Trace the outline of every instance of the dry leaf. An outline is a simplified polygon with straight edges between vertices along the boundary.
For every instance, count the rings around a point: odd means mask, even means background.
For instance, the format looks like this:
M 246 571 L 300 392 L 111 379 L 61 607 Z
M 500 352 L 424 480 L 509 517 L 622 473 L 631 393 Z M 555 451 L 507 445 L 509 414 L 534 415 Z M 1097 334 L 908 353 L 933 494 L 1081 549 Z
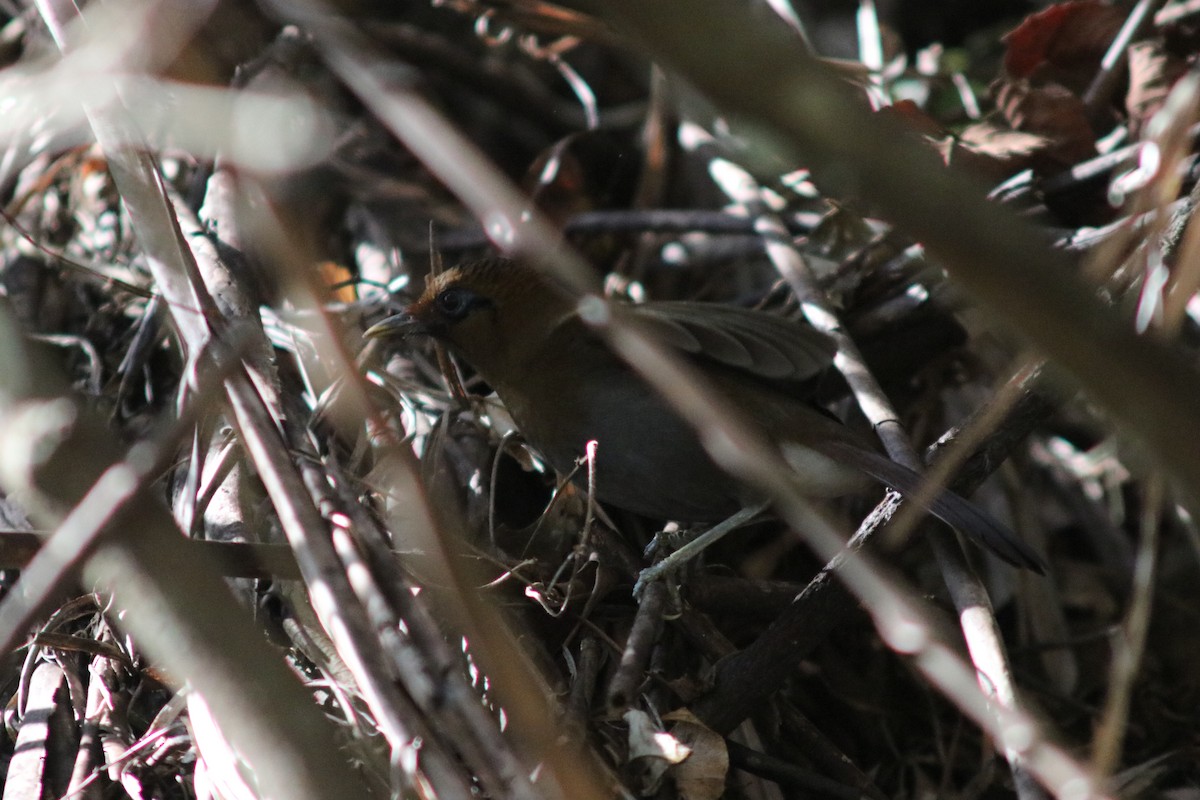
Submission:
M 723 737 L 703 724 L 688 710 L 681 709 L 664 716 L 664 722 L 674 723 L 671 727 L 671 733 L 691 750 L 690 756 L 670 771 L 680 796 L 684 800 L 716 800 L 723 796 L 729 768 L 729 756 Z
M 1125 11 L 1097 0 L 1077 0 L 1057 4 L 1030 16 L 1003 38 L 1007 48 L 1003 66 L 1009 78 L 1027 80 L 1035 84 L 1051 82 L 1060 84 L 1077 94 L 1082 94 L 1093 78 L 1102 58 L 1124 21 Z
M 628 727 L 628 770 L 630 783 L 636 788 L 641 796 L 647 796 L 656 792 L 669 768 L 684 761 L 691 753 L 691 749 L 671 734 L 659 730 L 649 715 L 637 709 L 630 709 L 623 715 Z
M 1095 136 L 1087 117 L 1087 111 L 1082 100 L 1063 85 L 1053 83 L 1036 86 L 1025 80 L 1003 81 L 996 92 L 997 106 L 1004 118 L 1015 130 L 1043 137 L 1050 143 L 1043 151 L 1058 169 L 1070 166 L 1095 155 Z
M 891 105 L 882 108 L 876 113 L 882 116 L 891 116 L 916 132 L 925 136 L 936 138 L 946 134 L 947 132 L 944 126 L 922 109 L 912 99 L 903 99 Z
M 946 163 L 953 168 L 967 171 L 980 176 L 990 185 L 995 185 L 1022 170 L 1034 166 L 1040 157 L 1052 144 L 1047 138 L 1034 134 L 1002 128 L 992 122 L 985 121 L 970 126 L 957 138 L 943 141 L 939 148 Z
M 1163 105 L 1171 89 L 1187 69 L 1187 61 L 1168 52 L 1160 40 L 1139 42 L 1131 46 L 1128 51 L 1129 75 L 1129 86 L 1125 101 L 1131 133 L 1134 137 L 1139 137 L 1144 125 Z

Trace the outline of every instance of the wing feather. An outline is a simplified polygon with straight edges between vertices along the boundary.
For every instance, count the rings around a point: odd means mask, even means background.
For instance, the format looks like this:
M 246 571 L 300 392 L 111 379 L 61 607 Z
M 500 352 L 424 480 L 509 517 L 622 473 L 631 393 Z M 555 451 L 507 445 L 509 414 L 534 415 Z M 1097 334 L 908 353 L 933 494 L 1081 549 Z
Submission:
M 837 348 L 829 337 L 804 324 L 765 312 L 711 303 L 671 301 L 639 304 L 630 308 L 636 317 L 667 343 L 687 353 L 695 355 L 769 379 L 804 381 L 829 368 Z

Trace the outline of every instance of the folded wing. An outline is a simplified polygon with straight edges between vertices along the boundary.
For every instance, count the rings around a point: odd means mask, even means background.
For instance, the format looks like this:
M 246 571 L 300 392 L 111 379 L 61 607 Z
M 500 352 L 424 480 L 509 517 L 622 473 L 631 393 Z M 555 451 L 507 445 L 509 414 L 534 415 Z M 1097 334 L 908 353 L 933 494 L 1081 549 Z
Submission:
M 829 337 L 804 324 L 765 312 L 715 304 L 681 302 L 655 302 L 631 306 L 633 315 L 666 343 L 686 353 L 699 356 L 772 380 L 803 381 L 818 375 L 831 365 L 837 347 Z

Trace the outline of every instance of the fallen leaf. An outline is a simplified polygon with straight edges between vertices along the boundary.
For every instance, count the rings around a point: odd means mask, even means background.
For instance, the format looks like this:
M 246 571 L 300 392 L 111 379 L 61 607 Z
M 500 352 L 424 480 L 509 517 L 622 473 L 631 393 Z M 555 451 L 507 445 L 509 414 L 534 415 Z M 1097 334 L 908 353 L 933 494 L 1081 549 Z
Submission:
M 671 775 L 682 800 L 716 800 L 724 795 L 726 780 L 729 770 L 729 757 L 723 736 L 702 724 L 689 710 L 681 709 L 664 716 L 664 722 L 673 723 L 670 728 L 671 733 L 691 750 L 689 757 L 671 770 Z
M 1006 47 L 1004 70 L 1010 79 L 1024 79 L 1033 83 L 1052 82 L 1060 84 L 1077 94 L 1082 94 L 1093 78 L 1102 58 L 1124 21 L 1126 11 L 1096 0 L 1072 0 L 1072 2 L 1058 3 L 1028 17 L 1015 29 L 1003 37 Z
M 947 132 L 944 126 L 922 109 L 912 99 L 904 99 L 878 110 L 877 114 L 886 117 L 892 117 L 919 134 L 931 137 L 940 137 Z
M 1014 130 L 1043 137 L 1048 143 L 1043 152 L 1060 169 L 1095 156 L 1095 135 L 1091 127 L 1083 101 L 1067 87 L 1054 83 L 1035 86 L 1027 80 L 1001 81 L 996 91 L 997 107 L 1004 118 Z
M 669 768 L 684 761 L 691 753 L 691 749 L 672 735 L 658 729 L 651 717 L 638 709 L 630 709 L 623 714 L 628 727 L 628 758 L 627 771 L 631 785 L 635 786 L 641 796 L 647 796 L 656 792 Z
M 1160 40 L 1140 42 L 1130 46 L 1128 51 L 1129 85 L 1125 101 L 1132 136 L 1138 137 L 1145 124 L 1163 105 L 1171 89 L 1188 68 L 1185 60 L 1168 52 Z
M 1044 152 L 1052 146 L 1051 141 L 1039 135 L 1008 129 L 986 121 L 969 126 L 959 137 L 943 140 L 939 145 L 939 149 L 946 164 L 955 169 L 977 175 L 990 185 L 995 185 L 1023 170 L 1034 166 Z

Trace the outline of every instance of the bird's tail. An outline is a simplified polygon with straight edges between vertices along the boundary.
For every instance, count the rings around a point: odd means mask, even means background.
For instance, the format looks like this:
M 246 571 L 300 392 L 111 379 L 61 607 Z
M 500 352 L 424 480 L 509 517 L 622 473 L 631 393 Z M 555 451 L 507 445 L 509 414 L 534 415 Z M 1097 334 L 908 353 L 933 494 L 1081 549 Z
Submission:
M 1010 564 L 1044 574 L 1047 567 L 1041 556 L 1006 527 L 974 503 L 949 490 L 943 490 L 927 503 L 928 511 Z M 911 499 L 918 497 L 924 481 L 919 474 L 879 454 L 848 442 L 830 441 L 820 443 L 819 449 L 830 457 L 853 466 Z

